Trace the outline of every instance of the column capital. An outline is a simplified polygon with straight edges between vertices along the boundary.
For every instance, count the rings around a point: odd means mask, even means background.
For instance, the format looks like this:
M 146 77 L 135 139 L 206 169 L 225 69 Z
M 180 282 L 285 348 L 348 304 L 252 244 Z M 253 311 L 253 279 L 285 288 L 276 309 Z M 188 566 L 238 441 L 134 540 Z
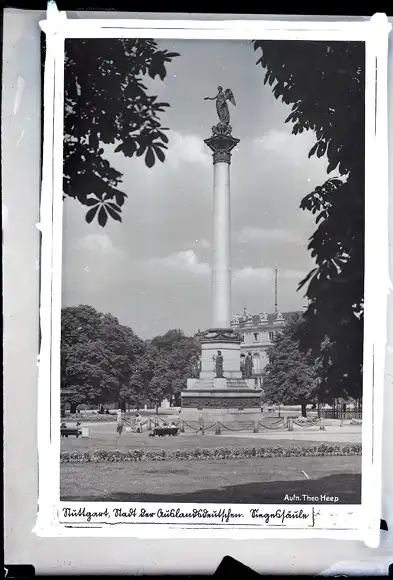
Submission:
M 232 129 L 230 125 L 221 122 L 212 127 L 212 136 L 204 140 L 205 144 L 210 148 L 213 153 L 213 164 L 220 162 L 224 162 L 230 164 L 231 156 L 231 152 L 240 141 L 240 139 L 234 138 L 231 133 Z

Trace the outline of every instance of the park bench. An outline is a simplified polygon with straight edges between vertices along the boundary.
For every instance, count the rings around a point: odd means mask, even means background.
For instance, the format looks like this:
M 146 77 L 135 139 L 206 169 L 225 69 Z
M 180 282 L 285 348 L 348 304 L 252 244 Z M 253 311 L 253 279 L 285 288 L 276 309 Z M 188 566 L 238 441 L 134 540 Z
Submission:
M 178 427 L 157 427 L 153 429 L 152 436 L 159 436 L 161 437 L 166 435 L 170 435 L 174 436 L 178 435 L 179 429 Z
M 78 438 L 82 433 L 82 432 L 79 428 L 61 427 L 61 437 L 67 437 L 70 435 L 76 436 Z

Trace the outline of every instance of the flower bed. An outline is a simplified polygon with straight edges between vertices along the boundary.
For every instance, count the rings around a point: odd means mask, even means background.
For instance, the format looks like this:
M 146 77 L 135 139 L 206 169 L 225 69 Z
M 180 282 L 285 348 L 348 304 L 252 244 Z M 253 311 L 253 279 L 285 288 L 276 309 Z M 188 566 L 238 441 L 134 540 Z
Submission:
M 351 418 L 350 425 L 362 425 L 362 420 L 357 419 L 353 418 L 352 420 Z
M 155 461 L 165 461 L 215 460 L 261 458 L 336 456 L 349 456 L 362 455 L 362 444 L 356 444 L 339 445 L 321 444 L 315 446 L 301 447 L 296 446 L 284 447 L 279 445 L 273 446 L 234 448 L 221 448 L 209 449 L 201 448 L 178 450 L 161 450 L 133 449 L 126 452 L 101 450 L 78 452 L 61 452 L 61 463 L 112 462 Z
M 318 416 L 311 417 L 313 416 L 302 417 L 304 416 L 300 416 L 293 420 L 296 424 L 300 424 L 311 425 L 317 424 L 320 422 L 320 418 L 316 417 Z

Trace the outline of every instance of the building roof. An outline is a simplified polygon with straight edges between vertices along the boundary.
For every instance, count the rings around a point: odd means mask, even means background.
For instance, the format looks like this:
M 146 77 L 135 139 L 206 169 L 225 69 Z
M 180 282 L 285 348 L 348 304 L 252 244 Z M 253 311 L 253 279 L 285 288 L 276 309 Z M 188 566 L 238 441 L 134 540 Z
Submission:
M 251 322 L 256 325 L 265 324 L 269 325 L 274 323 L 276 319 L 277 313 L 266 313 L 267 319 L 265 323 L 261 323 L 259 314 L 255 314 L 251 315 L 251 320 L 248 321 L 248 325 Z M 296 314 L 301 314 L 301 311 L 291 311 L 287 312 L 281 312 L 282 316 L 285 323 L 289 319 Z M 244 314 L 239 316 L 239 326 L 244 326 L 247 322 L 244 318 Z M 231 325 L 235 324 L 232 321 Z

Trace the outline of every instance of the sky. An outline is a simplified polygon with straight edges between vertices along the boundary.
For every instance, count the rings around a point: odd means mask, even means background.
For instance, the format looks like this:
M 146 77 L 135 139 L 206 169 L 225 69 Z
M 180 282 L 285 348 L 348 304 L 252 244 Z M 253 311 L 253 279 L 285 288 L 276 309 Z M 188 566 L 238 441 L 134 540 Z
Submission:
M 161 116 L 162 125 L 169 128 L 169 146 L 165 162 L 148 169 L 140 158 L 128 159 L 107 147 L 105 154 L 112 166 L 124 174 L 121 189 L 129 196 L 123 208 L 123 223 L 111 220 L 105 228 L 85 222 L 86 208 L 70 198 L 64 201 L 63 265 L 63 306 L 91 305 L 101 312 L 109 312 L 143 338 L 151 338 L 172 328 L 180 328 L 188 335 L 211 326 L 211 270 L 213 164 L 211 153 L 203 141 L 211 135 L 211 128 L 217 121 L 214 101 L 204 101 L 204 97 L 216 95 L 218 85 L 231 88 L 236 98 L 236 107 L 230 106 L 233 135 L 241 140 L 233 153 L 231 167 L 232 313 L 241 313 L 245 306 L 250 313 L 272 312 L 274 308 L 274 266 L 278 268 L 278 303 L 281 311 L 300 310 L 305 303 L 304 291 L 297 292 L 298 282 L 314 265 L 307 247 L 309 237 L 316 228 L 312 213 L 300 209 L 301 198 L 326 180 L 326 159 L 308 158 L 308 152 L 314 142 L 313 133 L 291 136 L 291 125 L 284 122 L 291 109 L 274 98 L 271 87 L 264 85 L 264 71 L 257 61 L 251 42 L 234 40 L 158 40 L 160 47 L 181 54 L 168 67 L 165 82 L 147 80 L 150 91 L 172 106 Z

